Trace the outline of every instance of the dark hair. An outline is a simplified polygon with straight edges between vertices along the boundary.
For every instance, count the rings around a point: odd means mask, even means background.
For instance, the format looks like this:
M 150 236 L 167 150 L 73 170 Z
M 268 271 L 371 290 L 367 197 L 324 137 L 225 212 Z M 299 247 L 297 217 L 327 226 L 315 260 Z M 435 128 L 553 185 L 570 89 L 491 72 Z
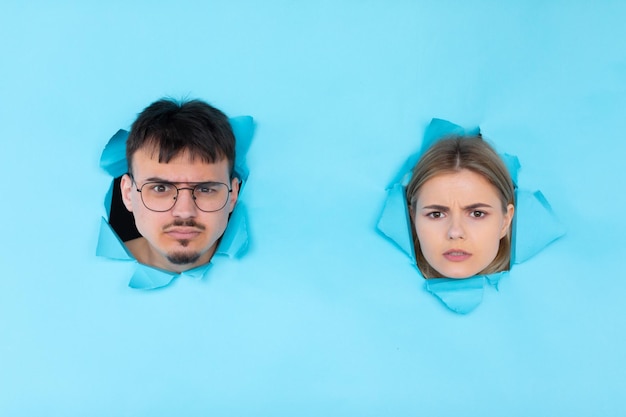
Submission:
M 482 176 L 490 182 L 497 190 L 500 198 L 503 212 L 506 212 L 508 204 L 515 204 L 515 193 L 514 184 L 506 166 L 494 149 L 478 134 L 473 136 L 449 136 L 437 142 L 424 153 L 412 171 L 412 177 L 406 189 L 407 201 L 412 214 L 413 214 L 420 189 L 425 182 L 438 175 L 457 172 L 466 169 Z M 510 269 L 512 227 L 510 226 L 506 236 L 500 240 L 499 250 L 494 261 L 480 274 L 489 274 Z M 417 264 L 425 278 L 435 277 L 439 275 L 426 260 L 421 250 L 421 246 L 416 234 L 412 215 L 411 218 Z
M 154 152 L 158 152 L 158 161 L 166 163 L 182 152 L 187 151 L 192 159 L 199 158 L 206 163 L 215 163 L 224 159 L 228 159 L 231 175 L 235 158 L 235 137 L 227 116 L 219 110 L 200 100 L 180 101 L 165 98 L 152 103 L 139 114 L 131 129 L 126 146 L 126 155 L 129 173 L 132 173 L 132 158 L 135 152 L 141 148 L 146 147 L 152 148 Z

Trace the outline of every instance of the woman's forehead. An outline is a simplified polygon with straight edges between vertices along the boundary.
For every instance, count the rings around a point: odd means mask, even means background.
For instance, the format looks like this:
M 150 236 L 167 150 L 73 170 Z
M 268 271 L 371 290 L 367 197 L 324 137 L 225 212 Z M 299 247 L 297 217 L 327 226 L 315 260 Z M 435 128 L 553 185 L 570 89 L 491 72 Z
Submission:
M 480 200 L 499 201 L 499 193 L 496 187 L 486 178 L 482 175 L 466 169 L 455 172 L 447 172 L 436 175 L 428 179 L 417 191 L 416 199 L 422 202 L 425 200 L 435 199 L 456 200 L 469 202 L 473 199 L 472 204 Z

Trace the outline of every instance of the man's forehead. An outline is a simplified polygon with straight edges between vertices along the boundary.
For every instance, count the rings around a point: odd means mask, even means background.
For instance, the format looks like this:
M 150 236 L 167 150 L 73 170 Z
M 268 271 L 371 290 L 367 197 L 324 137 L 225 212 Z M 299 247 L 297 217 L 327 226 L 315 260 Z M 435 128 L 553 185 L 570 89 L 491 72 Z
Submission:
M 145 177 L 179 175 L 187 176 L 195 174 L 216 176 L 217 175 L 230 177 L 230 168 L 226 158 L 221 158 L 217 161 L 210 162 L 198 155 L 185 149 L 178 152 L 173 155 L 167 161 L 160 153 L 158 147 L 151 146 L 139 148 L 132 158 L 132 171 L 138 177 Z
M 197 163 L 203 163 L 208 165 L 213 164 L 218 164 L 227 158 L 224 156 L 219 156 L 215 159 L 194 151 L 188 148 L 184 148 L 174 151 L 163 151 L 158 145 L 146 144 L 137 150 L 132 156 L 133 167 L 137 161 L 149 161 L 164 164 L 182 162 Z

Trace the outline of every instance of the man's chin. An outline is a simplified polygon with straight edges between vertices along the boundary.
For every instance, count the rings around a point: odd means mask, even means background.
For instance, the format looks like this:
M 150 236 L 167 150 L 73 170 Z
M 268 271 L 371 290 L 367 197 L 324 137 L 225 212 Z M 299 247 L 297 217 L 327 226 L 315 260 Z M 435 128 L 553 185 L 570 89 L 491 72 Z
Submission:
M 166 257 L 168 261 L 172 264 L 177 265 L 186 265 L 193 264 L 199 260 L 201 254 L 197 252 L 170 252 Z

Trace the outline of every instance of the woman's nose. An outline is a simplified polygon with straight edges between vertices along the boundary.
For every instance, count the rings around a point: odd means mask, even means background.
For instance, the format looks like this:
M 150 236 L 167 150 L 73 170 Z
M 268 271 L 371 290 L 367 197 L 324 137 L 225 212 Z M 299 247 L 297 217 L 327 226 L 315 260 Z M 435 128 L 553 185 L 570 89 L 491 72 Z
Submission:
M 448 231 L 448 239 L 452 240 L 457 239 L 464 239 L 465 234 L 461 219 L 460 219 L 453 215 Z

